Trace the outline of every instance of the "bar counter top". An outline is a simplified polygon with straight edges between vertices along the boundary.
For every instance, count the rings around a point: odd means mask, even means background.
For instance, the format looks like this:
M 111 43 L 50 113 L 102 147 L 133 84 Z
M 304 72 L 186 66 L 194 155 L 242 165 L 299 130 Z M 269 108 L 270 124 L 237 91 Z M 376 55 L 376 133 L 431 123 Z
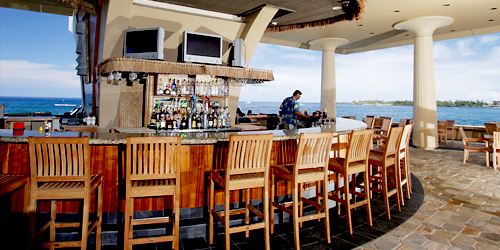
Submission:
M 156 136 L 173 136 L 180 135 L 182 138 L 182 144 L 200 145 L 205 144 L 214 144 L 220 141 L 228 141 L 231 134 L 261 134 L 274 133 L 274 141 L 293 139 L 298 139 L 301 133 L 333 132 L 336 134 L 348 133 L 353 130 L 365 129 L 366 125 L 364 122 L 357 120 L 338 118 L 336 122 L 330 125 L 324 125 L 320 127 L 304 128 L 300 129 L 284 130 L 251 131 L 241 132 L 194 132 L 186 133 L 181 131 L 153 133 L 101 133 L 79 132 L 73 132 L 65 131 L 49 133 L 29 130 L 14 131 L 9 129 L 0 129 L 0 142 L 21 143 L 27 143 L 29 136 L 40 137 L 48 136 L 53 137 L 74 137 L 89 136 L 89 144 L 100 145 L 105 145 L 126 144 L 126 140 L 127 136 L 137 137 Z

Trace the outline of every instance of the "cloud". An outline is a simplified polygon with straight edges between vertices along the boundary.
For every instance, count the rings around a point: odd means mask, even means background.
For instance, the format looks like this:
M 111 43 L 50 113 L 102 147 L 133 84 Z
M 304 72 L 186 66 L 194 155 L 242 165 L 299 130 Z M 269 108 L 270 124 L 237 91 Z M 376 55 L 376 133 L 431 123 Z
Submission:
M 72 70 L 60 67 L 59 65 L 34 63 L 28 61 L 16 60 L 0 60 L 0 79 L 3 83 L 4 80 L 29 81 L 48 81 L 53 83 L 51 87 L 60 87 L 67 88 L 69 87 L 80 88 L 80 82 L 79 78 L 76 74 L 76 70 Z
M 21 60 L 0 60 L 0 95 L 5 96 L 30 96 L 61 97 L 80 97 L 81 93 L 80 80 L 73 67 L 65 68 L 58 65 L 50 64 L 37 63 Z
M 485 35 L 437 42 L 434 43 L 434 61 L 436 94 L 437 100 L 482 100 L 488 102 L 495 100 L 500 100 L 500 71 L 498 67 L 500 63 L 500 34 Z M 337 102 L 348 102 L 360 100 L 413 100 L 413 75 L 414 45 L 372 51 L 345 55 L 337 54 L 335 59 L 336 87 L 336 96 Z M 274 81 L 258 86 L 249 86 L 242 89 L 240 100 L 245 101 L 272 101 L 281 102 L 284 97 L 290 96 L 294 89 L 300 89 L 303 93 L 301 102 L 320 102 L 321 96 L 321 52 L 294 48 L 289 48 L 265 44 L 259 44 L 252 60 L 252 67 L 272 70 L 275 77 Z

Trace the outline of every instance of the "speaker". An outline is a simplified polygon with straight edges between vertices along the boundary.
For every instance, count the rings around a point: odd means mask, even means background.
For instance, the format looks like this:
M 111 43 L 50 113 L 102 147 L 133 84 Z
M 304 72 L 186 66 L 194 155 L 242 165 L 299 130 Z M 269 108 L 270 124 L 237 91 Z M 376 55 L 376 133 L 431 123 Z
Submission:
M 246 53 L 246 46 L 243 41 L 243 39 L 235 39 L 233 42 L 233 59 L 231 63 L 231 66 L 236 67 L 246 67 L 246 57 L 245 59 Z

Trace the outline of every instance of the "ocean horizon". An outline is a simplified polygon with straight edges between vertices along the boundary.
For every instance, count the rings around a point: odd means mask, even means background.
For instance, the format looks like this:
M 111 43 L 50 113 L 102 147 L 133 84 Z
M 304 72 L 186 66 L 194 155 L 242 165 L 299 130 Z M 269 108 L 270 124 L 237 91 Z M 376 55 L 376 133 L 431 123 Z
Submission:
M 14 113 L 49 112 L 53 115 L 61 115 L 82 104 L 82 98 L 40 97 L 6 97 L 0 96 L 0 104 L 5 104 L 5 114 Z M 500 108 L 472 107 L 437 107 L 437 112 L 438 120 L 455 120 L 457 125 L 463 125 L 484 126 L 484 122 L 500 122 Z M 356 116 L 356 120 L 361 120 L 368 115 L 392 117 L 395 122 L 401 119 L 409 119 L 413 117 L 413 106 L 381 105 L 363 105 L 344 103 L 337 103 L 337 117 L 348 116 Z M 239 101 L 238 106 L 245 114 L 250 110 L 255 114 L 261 113 L 270 114 L 278 114 L 281 102 L 275 102 Z M 300 102 L 300 111 L 311 113 L 320 109 L 320 103 Z

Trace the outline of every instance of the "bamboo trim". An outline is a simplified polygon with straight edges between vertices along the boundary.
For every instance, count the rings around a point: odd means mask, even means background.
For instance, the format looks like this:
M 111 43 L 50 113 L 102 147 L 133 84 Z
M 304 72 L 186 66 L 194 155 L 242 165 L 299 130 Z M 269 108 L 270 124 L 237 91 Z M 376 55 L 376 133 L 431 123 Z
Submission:
M 287 31 L 307 28 L 318 27 L 329 25 L 339 22 L 345 21 L 358 20 L 361 18 L 361 14 L 365 11 L 365 0 L 358 0 L 356 1 L 351 1 L 350 5 L 354 3 L 357 5 L 355 7 L 351 7 L 353 11 L 344 13 L 344 14 L 325 19 L 301 23 L 287 25 L 270 27 L 266 28 L 265 33 L 274 33 Z
M 58 6 L 63 5 L 68 5 L 72 7 L 74 9 L 80 10 L 91 14 L 95 14 L 96 12 L 95 3 L 96 1 L 75 0 L 49 0 L 47 1 L 43 1 L 46 3 Z M 51 3 L 48 2 L 53 2 Z
M 252 79 L 268 81 L 274 81 L 273 71 L 269 70 L 244 68 L 219 66 L 198 64 L 172 62 L 148 60 L 128 58 L 111 58 L 101 62 L 99 69 L 99 75 L 105 75 L 114 71 L 125 72 L 139 72 L 148 73 L 171 74 L 206 75 L 213 75 L 223 77 L 227 77 L 245 79 Z

